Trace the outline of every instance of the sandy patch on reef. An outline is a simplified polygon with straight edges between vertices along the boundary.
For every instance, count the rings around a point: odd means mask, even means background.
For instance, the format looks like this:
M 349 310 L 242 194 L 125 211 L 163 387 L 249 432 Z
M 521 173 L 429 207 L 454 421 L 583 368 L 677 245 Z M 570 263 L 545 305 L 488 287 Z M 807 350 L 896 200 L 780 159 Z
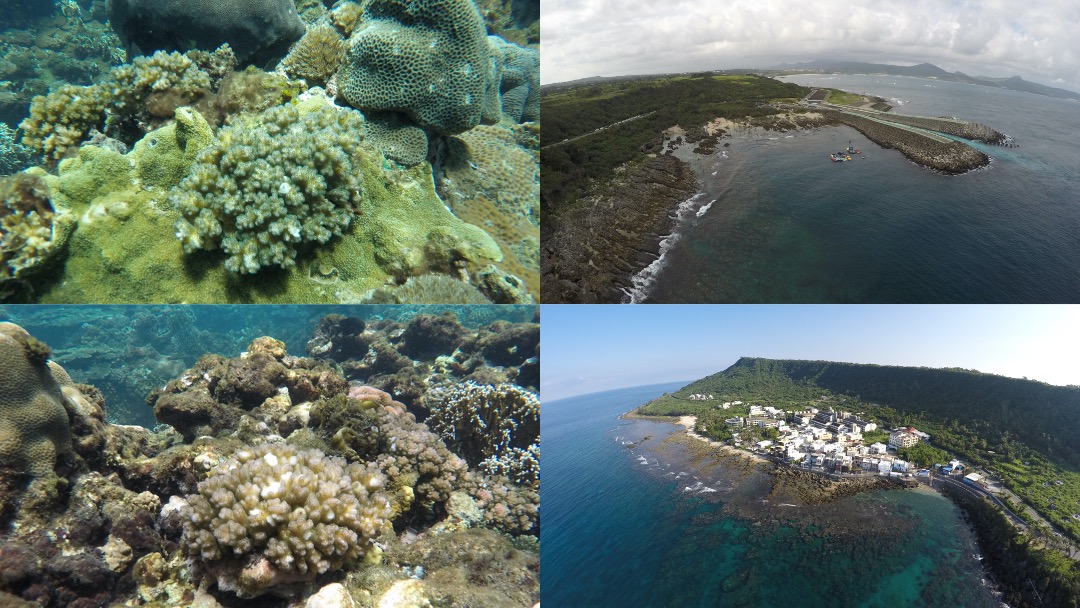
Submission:
M 753 462 L 768 463 L 769 461 L 762 457 L 743 450 L 734 448 L 718 441 L 711 440 L 696 433 L 694 430 L 696 423 L 696 416 L 688 415 L 679 417 L 678 423 L 686 428 L 686 435 L 694 439 L 701 441 L 718 450 L 743 457 Z
M 730 131 L 739 127 L 745 127 L 747 123 L 741 122 L 736 122 L 723 117 L 714 119 L 703 127 L 710 137 L 718 134 L 721 129 L 730 132 Z

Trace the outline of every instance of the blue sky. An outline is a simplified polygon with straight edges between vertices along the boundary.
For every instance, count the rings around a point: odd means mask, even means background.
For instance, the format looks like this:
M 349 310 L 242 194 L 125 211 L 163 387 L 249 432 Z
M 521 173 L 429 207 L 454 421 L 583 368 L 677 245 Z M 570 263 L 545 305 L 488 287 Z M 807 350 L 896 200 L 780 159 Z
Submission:
M 692 380 L 726 368 L 742 356 L 829 360 L 850 362 L 939 367 L 961 367 L 1014 377 L 1025 377 L 1055 384 L 1080 384 L 1080 306 L 840 305 L 660 305 L 626 306 L 543 305 L 541 324 L 543 349 L 541 391 L 546 400 L 616 388 L 679 380 Z
M 948 70 L 996 77 L 1019 76 L 1045 84 L 1080 91 L 1080 58 L 1075 41 L 1080 24 L 1080 3 L 1072 0 L 848 0 L 833 2 L 808 2 L 804 0 L 565 0 L 543 0 L 541 5 L 543 28 L 542 83 L 552 83 L 592 76 L 609 76 L 733 68 L 761 68 L 783 63 L 825 58 L 872 62 L 910 64 L 930 62 Z

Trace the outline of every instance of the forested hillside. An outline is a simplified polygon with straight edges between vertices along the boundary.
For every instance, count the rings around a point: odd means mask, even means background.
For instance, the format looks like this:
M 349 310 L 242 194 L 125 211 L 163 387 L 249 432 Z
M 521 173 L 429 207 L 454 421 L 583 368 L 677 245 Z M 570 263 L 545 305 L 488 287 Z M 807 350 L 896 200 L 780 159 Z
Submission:
M 797 99 L 810 91 L 794 84 L 752 75 L 725 76 L 702 74 L 635 78 L 542 93 L 544 127 L 541 156 L 542 217 L 547 218 L 558 213 L 563 205 L 572 203 L 589 185 L 591 180 L 610 177 L 614 168 L 630 160 L 641 157 L 641 145 L 659 137 L 662 130 L 677 125 L 687 128 L 698 127 L 718 117 L 764 116 L 776 111 L 759 107 L 761 103 L 777 99 Z M 552 145 L 636 117 L 641 117 L 567 144 Z

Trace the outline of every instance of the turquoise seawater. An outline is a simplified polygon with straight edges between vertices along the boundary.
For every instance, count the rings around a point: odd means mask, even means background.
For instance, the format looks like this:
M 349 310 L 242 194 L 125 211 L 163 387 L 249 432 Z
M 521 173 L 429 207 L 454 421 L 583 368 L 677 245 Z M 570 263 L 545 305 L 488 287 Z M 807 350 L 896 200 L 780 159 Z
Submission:
M 307 356 L 306 347 L 319 320 L 329 313 L 357 317 L 370 324 L 381 319 L 406 322 L 419 314 L 453 313 L 464 327 L 478 328 L 500 320 L 518 323 L 532 321 L 538 308 L 533 306 L 479 305 L 244 305 L 0 305 L 0 320 L 17 323 L 51 348 L 54 357 L 77 382 L 96 385 L 107 397 L 107 410 L 110 423 L 135 424 L 150 428 L 158 424 L 146 402 L 146 395 L 182 374 L 207 352 L 230 357 L 239 356 L 256 337 L 269 336 L 284 342 L 289 355 Z
M 868 492 L 815 507 L 773 503 L 766 497 L 771 484 L 763 473 L 746 474 L 692 457 L 680 444 L 661 441 L 677 428 L 663 423 L 620 420 L 617 415 L 684 383 L 675 383 L 617 390 L 543 403 L 541 421 L 545 444 L 541 493 L 542 599 L 550 606 L 670 606 L 841 607 L 908 606 L 943 607 L 999 605 L 982 569 L 973 536 L 953 504 L 929 489 Z
M 696 198 L 684 204 L 679 225 L 662 262 L 639 280 L 638 302 L 1080 302 L 1080 196 L 1080 161 L 1074 144 L 1080 132 L 1080 104 L 1026 93 L 925 79 L 876 76 L 798 76 L 784 79 L 803 85 L 838 88 L 890 98 L 897 112 L 931 116 L 954 116 L 986 124 L 1016 139 L 1018 149 L 973 144 L 992 158 L 990 167 L 958 176 L 942 175 L 919 167 L 894 150 L 884 150 L 848 126 L 784 133 L 759 130 L 737 133 L 715 155 L 699 156 L 686 145 L 677 154 L 694 166 L 702 188 Z M 849 141 L 867 157 L 844 163 L 832 163 L 827 155 L 846 147 Z

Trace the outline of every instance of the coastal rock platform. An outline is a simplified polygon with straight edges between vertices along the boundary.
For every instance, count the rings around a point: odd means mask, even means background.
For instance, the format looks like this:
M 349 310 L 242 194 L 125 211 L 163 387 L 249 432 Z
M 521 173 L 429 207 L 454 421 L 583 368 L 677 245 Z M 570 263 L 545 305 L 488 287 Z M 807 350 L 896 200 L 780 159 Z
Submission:
M 658 257 L 661 240 L 675 227 L 674 210 L 680 202 L 692 196 L 696 188 L 694 174 L 689 165 L 670 155 L 649 158 L 643 163 L 627 169 L 605 193 L 585 198 L 573 209 L 562 214 L 551 228 L 543 227 L 540 251 L 542 302 L 583 303 L 619 303 L 630 284 L 631 277 Z

